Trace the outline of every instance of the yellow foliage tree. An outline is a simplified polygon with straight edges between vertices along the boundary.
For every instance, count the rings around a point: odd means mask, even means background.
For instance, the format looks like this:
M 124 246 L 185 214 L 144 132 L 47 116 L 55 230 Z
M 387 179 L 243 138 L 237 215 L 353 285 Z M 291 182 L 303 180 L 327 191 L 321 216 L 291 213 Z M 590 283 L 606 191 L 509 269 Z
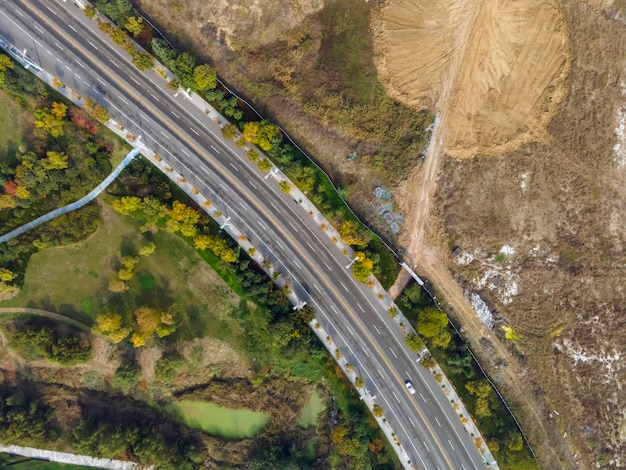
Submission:
M 113 293 L 121 293 L 125 292 L 129 289 L 128 285 L 122 280 L 120 279 L 114 279 L 109 282 L 108 286 L 108 290 Z
M 138 332 L 134 332 L 130 340 L 131 342 L 135 348 L 138 348 L 145 345 L 146 341 L 146 335 L 142 333 Z
M 15 276 L 13 272 L 5 268 L 0 268 L 0 281 L 5 282 L 9 282 L 13 280 Z
M 141 17 L 130 16 L 127 20 L 125 25 L 125 29 L 133 34 L 134 37 L 136 37 L 140 34 L 143 29 L 143 18 Z
M 3 194 L 1 195 L 0 196 L 0 210 L 4 210 L 11 209 L 15 208 L 17 206 L 17 202 L 15 198 L 15 196 L 8 194 Z
M 56 118 L 61 119 L 65 118 L 67 114 L 67 107 L 64 103 L 58 102 L 53 102 L 51 106 L 51 112 Z
M 125 214 L 129 214 L 138 210 L 139 210 L 142 205 L 142 201 L 141 198 L 134 196 L 124 196 L 120 198 L 115 200 L 112 205 L 115 210 L 121 213 Z
M 365 253 L 361 252 L 355 252 L 355 257 L 356 259 L 352 267 L 352 271 L 354 275 L 357 280 L 364 283 L 367 282 L 370 274 L 373 270 L 373 261 L 366 257 Z
M 369 240 L 357 222 L 352 220 L 346 220 L 340 225 L 339 229 L 339 233 L 341 237 L 342 241 L 349 245 L 363 247 L 368 244 Z
M 139 249 L 139 255 L 142 256 L 146 256 L 151 254 L 155 252 L 156 246 L 153 242 L 151 242 Z
M 151 335 L 155 331 L 157 327 L 161 322 L 161 313 L 155 309 L 145 306 L 143 306 L 136 309 L 134 313 L 139 331 L 143 333 L 147 336 Z
M 64 123 L 63 119 L 56 116 L 51 112 L 46 109 L 39 109 L 34 112 L 35 118 L 35 126 L 46 131 L 49 135 L 55 138 L 60 137 L 64 132 Z
M 201 250 L 206 250 L 210 245 L 210 240 L 208 236 L 206 235 L 199 235 L 194 238 L 194 245 L 196 249 Z
M 18 199 L 22 199 L 25 200 L 30 198 L 30 192 L 27 187 L 23 185 L 19 185 L 16 189 L 15 191 L 15 195 Z
M 47 158 L 41 160 L 40 163 L 43 168 L 47 170 L 57 170 L 64 169 L 68 168 L 68 157 L 64 152 L 46 151 Z

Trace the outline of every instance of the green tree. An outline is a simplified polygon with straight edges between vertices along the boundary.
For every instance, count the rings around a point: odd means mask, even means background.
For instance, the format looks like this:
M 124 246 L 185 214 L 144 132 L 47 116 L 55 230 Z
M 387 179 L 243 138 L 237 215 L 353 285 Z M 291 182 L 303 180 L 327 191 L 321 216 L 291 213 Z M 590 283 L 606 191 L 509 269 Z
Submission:
M 154 38 L 151 43 L 152 50 L 155 55 L 159 60 L 161 62 L 168 67 L 174 68 L 172 66 L 177 55 L 177 52 L 169 46 L 167 42 L 161 39 Z
M 0 86 L 4 84 L 5 76 L 5 71 L 8 70 L 12 69 L 14 66 L 13 61 L 7 56 L 3 54 L 0 54 Z
M 417 330 L 419 334 L 427 338 L 431 338 L 433 345 L 443 348 L 447 347 L 451 339 L 451 336 L 448 330 L 448 320 L 444 312 L 435 307 L 429 307 L 421 311 L 420 311 L 418 315 Z
M 410 333 L 405 337 L 405 341 L 406 343 L 410 348 L 412 350 L 419 353 L 424 347 L 424 343 L 418 335 L 414 333 Z
M 162 382 L 168 383 L 173 381 L 178 375 L 180 373 L 186 370 L 187 364 L 186 360 L 177 352 L 170 352 L 164 354 L 156 363 L 154 370 L 156 379 Z
M 132 61 L 135 66 L 140 70 L 143 71 L 150 69 L 154 67 L 154 60 L 152 56 L 148 53 L 143 51 L 133 54 Z
M 217 76 L 215 71 L 210 65 L 206 64 L 196 66 L 193 70 L 193 80 L 195 85 L 195 89 L 199 91 L 205 91 L 210 89 L 214 89 L 217 85 Z
M 140 375 L 141 371 L 141 366 L 136 361 L 129 357 L 124 356 L 120 364 L 116 370 L 111 383 L 113 387 L 127 389 L 135 386 Z

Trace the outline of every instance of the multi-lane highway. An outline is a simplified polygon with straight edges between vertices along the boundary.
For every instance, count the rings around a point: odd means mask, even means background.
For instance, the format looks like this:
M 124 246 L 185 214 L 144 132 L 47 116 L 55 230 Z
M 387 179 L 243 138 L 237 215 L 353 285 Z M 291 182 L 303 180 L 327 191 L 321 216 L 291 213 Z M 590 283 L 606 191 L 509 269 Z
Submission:
M 176 96 L 153 71 L 143 73 L 136 70 L 125 53 L 110 42 L 71 0 L 0 0 L 0 34 L 29 55 L 38 64 L 84 96 L 89 96 L 104 106 L 114 118 L 135 135 L 140 135 L 148 147 L 158 153 L 217 205 L 266 257 L 282 267 L 297 295 L 315 308 L 318 320 L 331 335 L 383 409 L 386 417 L 414 463 L 419 469 L 485 469 L 486 464 L 432 375 L 417 363 L 416 356 L 403 342 L 404 334 L 389 316 L 372 291 L 354 279 L 346 267 L 347 261 L 339 249 L 292 198 L 281 191 L 272 177 L 268 178 L 246 159 L 230 140 L 223 140 L 219 127 L 200 110 L 186 101 L 182 94 Z M 417 392 L 413 395 L 404 386 L 407 379 L 412 381 Z

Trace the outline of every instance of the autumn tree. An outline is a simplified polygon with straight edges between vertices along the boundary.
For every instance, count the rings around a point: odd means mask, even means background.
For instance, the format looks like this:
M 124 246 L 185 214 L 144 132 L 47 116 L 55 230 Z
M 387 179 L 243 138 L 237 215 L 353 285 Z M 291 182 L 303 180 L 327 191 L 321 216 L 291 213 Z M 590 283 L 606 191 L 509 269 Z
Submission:
M 361 227 L 357 221 L 351 220 L 345 220 L 340 226 L 338 230 L 342 240 L 345 243 L 352 246 L 365 247 L 369 242 L 369 238 Z
M 374 404 L 372 412 L 376 417 L 382 417 L 384 414 L 384 410 L 380 405 L 376 404 Z
M 153 242 L 149 242 L 148 244 L 142 247 L 139 251 L 139 255 L 142 256 L 147 256 L 155 252 L 156 246 Z
M 13 61 L 7 56 L 3 54 L 0 54 L 0 84 L 1 86 L 4 82 L 5 78 L 5 71 L 11 69 L 15 66 L 14 65 Z
M 243 128 L 243 136 L 245 140 L 254 145 L 258 145 L 262 150 L 267 151 L 271 150 L 274 142 L 276 142 L 277 137 L 281 136 L 281 131 L 277 126 L 265 120 L 260 122 L 256 121 L 247 122 Z
M 207 64 L 197 65 L 193 70 L 193 80 L 195 85 L 195 89 L 199 91 L 205 91 L 210 89 L 214 89 L 217 85 L 217 78 L 215 70 L 211 66 Z
M 59 119 L 63 119 L 66 117 L 67 113 L 67 107 L 64 103 L 58 102 L 53 102 L 51 105 L 51 112 L 55 117 Z
M 129 288 L 127 284 L 122 280 L 118 278 L 119 279 L 114 279 L 110 280 L 108 286 L 108 290 L 113 293 L 121 293 L 126 292 Z
M 167 212 L 167 217 L 166 226 L 168 230 L 174 233 L 179 232 L 184 236 L 191 237 L 195 237 L 197 230 L 196 225 L 199 220 L 200 214 L 194 209 L 178 201 L 174 201 L 172 205 L 172 209 Z
M 144 26 L 143 22 L 143 18 L 140 16 L 129 16 L 126 21 L 124 25 L 125 29 L 131 33 L 132 33 L 134 37 L 138 37 L 142 31 Z
M 54 114 L 50 111 L 46 109 L 38 109 L 34 112 L 35 120 L 35 126 L 45 131 L 51 136 L 55 138 L 62 136 L 64 133 L 64 123 L 63 119 Z
M 355 260 L 352 266 L 352 271 L 354 275 L 357 280 L 364 283 L 368 281 L 369 277 L 373 270 L 373 261 L 366 256 L 364 252 L 355 252 L 354 256 Z
M 114 200 L 112 206 L 115 210 L 123 214 L 130 214 L 140 209 L 142 202 L 141 198 L 134 196 L 124 196 Z
M 246 152 L 246 157 L 252 162 L 257 162 L 259 158 L 259 154 L 255 149 L 251 149 Z
M 271 164 L 269 160 L 265 158 L 263 158 L 257 162 L 257 166 L 261 171 L 268 172 L 271 168 Z
M 222 134 L 224 138 L 229 139 L 234 138 L 238 133 L 237 128 L 234 124 L 230 123 L 229 123 L 222 128 Z
M 8 269 L 4 268 L 0 268 L 0 281 L 3 282 L 10 282 L 15 278 L 15 274 L 11 271 Z
M 238 254 L 234 249 L 230 248 L 226 240 L 218 236 L 199 235 L 194 238 L 194 244 L 196 249 L 203 250 L 209 249 L 211 251 L 223 261 L 230 263 L 236 262 L 238 259 Z
M 109 121 L 110 117 L 107 111 L 101 106 L 96 104 L 91 109 L 91 116 L 95 119 L 101 122 L 105 123 Z
M 46 151 L 47 158 L 40 160 L 40 163 L 43 168 L 47 170 L 57 170 L 64 169 L 68 168 L 68 157 L 64 152 Z
M 92 328 L 93 332 L 106 335 L 116 344 L 126 338 L 131 331 L 131 327 L 123 326 L 121 315 L 114 313 L 101 313 L 96 318 L 94 326 Z

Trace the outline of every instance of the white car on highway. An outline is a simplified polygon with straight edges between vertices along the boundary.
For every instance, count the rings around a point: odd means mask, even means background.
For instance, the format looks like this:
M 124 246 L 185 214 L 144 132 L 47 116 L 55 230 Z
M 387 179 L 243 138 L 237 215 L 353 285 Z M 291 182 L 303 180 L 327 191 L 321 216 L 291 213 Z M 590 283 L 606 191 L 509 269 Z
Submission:
M 408 389 L 411 394 L 415 394 L 416 392 L 411 381 L 410 380 L 406 380 L 405 383 L 406 388 Z

